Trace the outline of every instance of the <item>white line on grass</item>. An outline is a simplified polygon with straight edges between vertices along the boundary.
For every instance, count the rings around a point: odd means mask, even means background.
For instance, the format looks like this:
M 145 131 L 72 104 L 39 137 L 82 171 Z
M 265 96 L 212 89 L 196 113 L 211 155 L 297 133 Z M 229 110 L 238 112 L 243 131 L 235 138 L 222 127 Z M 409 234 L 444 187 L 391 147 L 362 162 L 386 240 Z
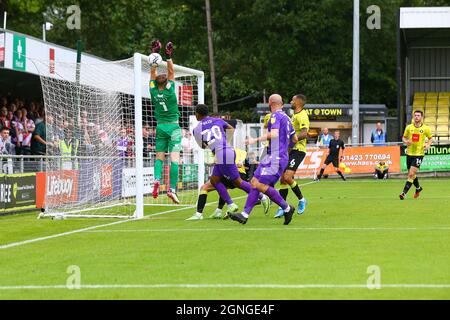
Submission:
M 78 233 L 90 231 L 96 229 L 129 222 L 132 221 L 138 221 L 133 219 L 126 219 L 128 220 L 118 221 L 111 223 L 103 224 L 85 228 L 70 231 L 52 235 L 43 237 L 40 237 L 32 239 L 16 242 L 11 243 L 3 245 L 0 245 L 0 250 L 8 249 L 14 247 L 22 246 L 27 244 L 34 243 L 47 240 L 66 236 Z M 195 208 L 195 206 L 191 206 L 187 207 L 179 208 L 176 209 L 165 211 L 158 213 L 145 216 L 141 219 L 149 219 L 153 217 L 179 211 Z M 300 186 L 304 186 L 317 182 L 312 181 L 310 182 L 299 185 Z M 245 198 L 248 196 L 240 196 L 233 199 L 240 199 Z M 209 203 L 205 205 L 207 206 L 211 205 L 215 203 Z
M 404 227 L 334 227 L 302 227 L 256 228 L 238 227 L 240 228 L 181 228 L 159 229 L 121 229 L 84 231 L 90 233 L 117 233 L 162 232 L 191 232 L 226 231 L 224 232 L 231 231 L 280 231 L 285 232 L 290 230 L 293 231 L 361 231 L 450 231 L 450 227 L 426 227 L 418 228 L 410 227 L 412 228 Z
M 85 232 L 100 228 L 105 227 L 121 224 L 133 221 L 139 221 L 132 219 L 126 219 L 128 220 L 123 220 L 105 224 L 98 225 L 80 229 L 78 229 L 62 233 L 27 240 L 16 242 L 3 245 L 0 245 L 0 250 L 7 249 L 28 244 L 46 240 L 57 238 L 74 234 L 78 233 Z M 180 208 L 166 211 L 146 216 L 141 219 L 148 219 L 154 216 L 170 213 L 177 211 L 185 210 L 190 208 Z
M 245 289 L 369 289 L 368 284 L 126 284 L 122 285 L 118 284 L 87 284 L 85 285 L 81 285 L 76 289 L 157 289 L 172 288 L 201 289 L 205 288 L 226 289 L 230 288 Z M 387 288 L 432 289 L 450 289 L 450 284 L 384 284 L 380 285 L 380 289 Z M 0 291 L 13 290 L 38 290 L 61 289 L 73 289 L 75 288 L 70 288 L 65 285 L 25 285 L 21 286 L 0 286 Z
M 14 247 L 22 246 L 28 244 L 47 240 L 66 236 L 78 233 L 85 232 L 100 228 L 121 224 L 133 221 L 140 221 L 133 219 L 128 219 L 126 220 L 118 221 L 110 223 L 98 225 L 80 229 L 70 231 L 56 234 L 48 236 L 31 239 L 7 244 L 3 245 L 0 245 L 0 250 L 8 249 Z M 186 207 L 169 210 L 145 216 L 140 220 L 149 219 L 153 217 L 161 215 L 194 208 L 196 206 L 189 206 L 191 207 Z M 246 198 L 246 196 L 239 197 L 234 198 L 239 199 Z M 208 203 L 207 206 L 214 204 L 215 203 Z

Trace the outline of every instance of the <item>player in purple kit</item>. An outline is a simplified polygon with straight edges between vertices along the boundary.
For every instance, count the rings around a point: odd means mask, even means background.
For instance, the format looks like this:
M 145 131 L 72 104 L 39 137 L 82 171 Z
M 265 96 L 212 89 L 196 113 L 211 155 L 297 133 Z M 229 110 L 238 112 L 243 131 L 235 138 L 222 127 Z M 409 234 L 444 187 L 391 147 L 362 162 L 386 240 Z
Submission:
M 233 182 L 234 186 L 243 190 L 248 193 L 252 190 L 251 185 L 247 182 L 241 179 L 238 169 L 235 163 L 235 150 L 227 143 L 226 134 L 233 132 L 234 128 L 223 120 L 219 118 L 208 117 L 208 107 L 203 104 L 196 105 L 196 117 L 199 123 L 193 131 L 193 136 L 200 147 L 204 149 L 209 148 L 215 156 L 215 165 L 211 176 L 210 181 L 221 197 L 227 204 L 228 208 L 227 213 L 234 213 L 238 211 L 238 206 L 232 200 L 227 191 L 227 189 L 221 179 L 223 177 Z M 189 220 L 201 220 L 201 213 L 196 213 L 198 219 L 194 217 L 190 218 Z M 258 192 L 257 201 L 259 196 Z
M 296 134 L 290 119 L 282 110 L 283 104 L 282 97 L 277 94 L 272 94 L 269 99 L 269 105 L 272 113 L 269 120 L 267 133 L 263 136 L 256 139 L 249 139 L 248 143 L 251 144 L 260 141 L 270 141 L 267 151 L 267 155 L 262 159 L 251 181 L 252 189 L 247 199 L 243 212 L 236 214 L 229 214 L 230 218 L 242 224 L 246 223 L 251 212 L 257 201 L 259 192 L 266 194 L 270 199 L 281 207 L 284 211 L 284 224 L 287 225 L 291 222 L 295 208 L 289 205 L 281 196 L 274 186 L 281 177 L 288 164 L 289 157 L 288 153 L 289 145 L 298 141 Z

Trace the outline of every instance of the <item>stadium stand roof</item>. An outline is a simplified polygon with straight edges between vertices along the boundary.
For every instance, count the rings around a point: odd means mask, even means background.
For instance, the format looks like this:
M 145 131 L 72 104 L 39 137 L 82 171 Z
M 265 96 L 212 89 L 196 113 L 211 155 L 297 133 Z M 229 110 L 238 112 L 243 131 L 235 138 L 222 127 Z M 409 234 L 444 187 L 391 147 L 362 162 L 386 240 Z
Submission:
M 414 94 L 417 92 L 450 92 L 450 7 L 409 7 L 407 8 L 400 8 L 399 12 L 397 42 L 397 61 L 398 105 L 399 129 L 398 136 L 400 137 L 402 128 L 410 121 L 410 117 Z
M 400 8 L 400 29 L 409 29 L 413 28 L 415 29 L 432 28 L 450 28 L 450 7 L 413 7 L 409 8 Z

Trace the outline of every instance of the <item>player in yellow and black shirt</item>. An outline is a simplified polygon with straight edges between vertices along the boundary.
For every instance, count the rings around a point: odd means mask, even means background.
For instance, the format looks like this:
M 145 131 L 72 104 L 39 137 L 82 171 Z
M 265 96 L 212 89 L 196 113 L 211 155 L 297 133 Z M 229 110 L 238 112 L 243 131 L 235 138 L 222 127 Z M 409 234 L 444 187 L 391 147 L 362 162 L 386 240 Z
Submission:
M 298 210 L 298 214 L 302 214 L 306 208 L 306 200 L 303 196 L 301 191 L 294 178 L 294 175 L 297 169 L 302 162 L 306 155 L 307 136 L 308 134 L 310 123 L 308 114 L 304 107 L 306 103 L 306 96 L 299 94 L 292 97 L 291 105 L 294 110 L 294 114 L 291 120 L 297 136 L 298 137 L 298 141 L 291 149 L 289 153 L 289 163 L 280 181 L 280 188 L 279 193 L 286 201 L 289 189 L 289 186 L 296 195 L 299 201 Z M 278 218 L 284 215 L 284 211 L 279 209 L 274 217 Z
M 423 112 L 417 109 L 414 113 L 414 122 L 406 127 L 402 139 L 404 144 L 407 146 L 406 151 L 407 159 L 408 179 L 402 192 L 399 196 L 402 201 L 412 185 L 413 183 L 416 188 L 416 191 L 413 198 L 419 197 L 420 193 L 423 189 L 420 185 L 416 174 L 419 169 L 424 157 L 425 153 L 429 148 L 433 142 L 430 128 L 422 123 L 423 116 Z M 428 142 L 425 142 L 425 138 L 427 138 Z
M 263 135 L 267 133 L 268 125 L 270 119 L 272 114 L 270 111 L 268 114 L 266 114 L 263 120 L 263 129 L 264 127 Z M 269 144 L 269 143 L 268 139 L 267 141 L 263 141 L 261 142 L 263 149 L 261 153 L 260 159 L 263 159 L 267 154 L 267 148 Z

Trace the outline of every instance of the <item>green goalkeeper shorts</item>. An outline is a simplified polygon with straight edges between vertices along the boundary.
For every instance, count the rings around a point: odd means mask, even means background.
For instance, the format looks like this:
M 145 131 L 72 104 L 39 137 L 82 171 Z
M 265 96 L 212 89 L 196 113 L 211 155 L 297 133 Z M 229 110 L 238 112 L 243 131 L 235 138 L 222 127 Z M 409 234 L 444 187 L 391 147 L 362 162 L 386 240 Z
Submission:
M 156 141 L 155 152 L 180 152 L 181 148 L 181 142 L 182 136 L 181 129 L 179 125 L 175 123 L 163 123 L 157 125 L 156 130 Z

